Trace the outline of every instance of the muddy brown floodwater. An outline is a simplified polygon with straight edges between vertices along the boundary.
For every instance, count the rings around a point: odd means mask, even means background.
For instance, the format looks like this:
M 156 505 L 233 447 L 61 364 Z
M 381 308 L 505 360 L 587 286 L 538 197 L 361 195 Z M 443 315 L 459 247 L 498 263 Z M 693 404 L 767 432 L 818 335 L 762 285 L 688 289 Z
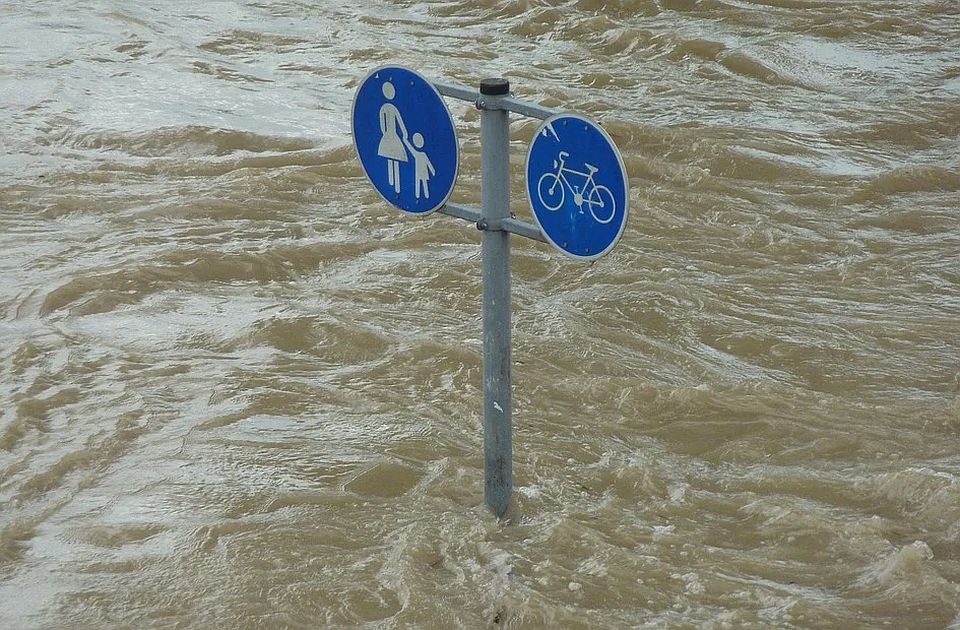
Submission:
M 0 628 L 216 628 L 415 627 L 960 629 L 960 5 L 951 0 L 489 0 L 330 2 L 37 0 L 0 5 Z M 486 76 L 507 76 L 518 97 L 600 119 L 622 151 L 631 183 L 631 218 L 619 247 L 592 266 L 566 259 L 544 245 L 515 238 L 513 260 L 516 507 L 512 522 L 499 523 L 482 508 L 479 236 L 470 225 L 447 217 L 409 218 L 385 205 L 361 173 L 349 136 L 349 109 L 357 84 L 374 66 L 407 65 L 434 79 L 473 86 Z M 454 201 L 479 204 L 479 116 L 465 102 L 449 101 L 464 153 Z M 530 221 L 520 171 L 537 121 L 513 118 L 513 210 Z

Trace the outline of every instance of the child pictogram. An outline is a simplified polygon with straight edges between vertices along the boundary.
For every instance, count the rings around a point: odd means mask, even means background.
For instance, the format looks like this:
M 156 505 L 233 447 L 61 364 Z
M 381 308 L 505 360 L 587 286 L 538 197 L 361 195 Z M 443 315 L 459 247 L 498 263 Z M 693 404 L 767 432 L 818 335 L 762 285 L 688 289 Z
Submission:
M 413 157 L 415 173 L 415 196 L 418 200 L 422 189 L 424 198 L 429 198 L 429 180 L 431 176 L 436 174 L 435 168 L 426 153 L 422 149 L 424 145 L 424 139 L 421 133 L 414 133 L 412 139 L 412 145 L 405 140 L 407 148 Z

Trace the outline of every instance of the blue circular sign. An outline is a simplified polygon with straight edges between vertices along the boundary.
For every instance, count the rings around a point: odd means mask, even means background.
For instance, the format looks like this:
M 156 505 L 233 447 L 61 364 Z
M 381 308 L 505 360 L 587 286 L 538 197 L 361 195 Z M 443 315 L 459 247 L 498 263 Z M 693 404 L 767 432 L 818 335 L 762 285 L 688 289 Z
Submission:
M 548 241 L 566 255 L 582 260 L 593 260 L 609 252 L 622 235 L 628 214 L 629 184 L 622 157 L 609 135 L 594 122 L 582 116 L 573 114 L 558 114 L 544 121 L 530 145 L 526 162 L 526 182 L 528 197 L 535 220 Z
M 440 94 L 430 82 L 415 71 L 395 66 L 385 66 L 372 71 L 362 82 L 354 98 L 351 123 L 355 147 L 363 170 L 377 191 L 387 202 L 408 213 L 422 215 L 431 213 L 444 205 L 452 192 L 458 174 L 459 146 L 452 118 Z

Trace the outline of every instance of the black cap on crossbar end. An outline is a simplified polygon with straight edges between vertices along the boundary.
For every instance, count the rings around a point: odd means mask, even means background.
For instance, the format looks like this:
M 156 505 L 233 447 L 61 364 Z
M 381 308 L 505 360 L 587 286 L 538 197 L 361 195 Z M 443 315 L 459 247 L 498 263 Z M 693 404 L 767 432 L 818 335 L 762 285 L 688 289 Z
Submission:
M 486 95 L 505 95 L 509 94 L 509 81 L 504 78 L 487 78 L 480 81 L 480 93 Z

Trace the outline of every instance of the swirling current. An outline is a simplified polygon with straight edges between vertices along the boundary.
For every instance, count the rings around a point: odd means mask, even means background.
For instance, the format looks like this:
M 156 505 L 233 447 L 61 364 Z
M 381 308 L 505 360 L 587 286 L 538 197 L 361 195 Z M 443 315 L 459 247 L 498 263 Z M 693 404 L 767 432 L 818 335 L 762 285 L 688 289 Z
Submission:
M 371 2 L 38 0 L 0 2 L 0 626 L 4 628 L 912 628 L 960 629 L 960 8 L 954 0 L 390 0 Z M 404 216 L 384 203 L 363 175 L 350 139 L 350 104 L 363 76 L 384 63 L 408 66 L 433 79 L 473 87 L 484 77 L 507 77 L 516 97 L 596 118 L 620 147 L 630 182 L 631 216 L 618 247 L 592 265 L 570 260 L 542 243 L 513 239 L 514 504 L 510 519 L 499 522 L 483 508 L 480 233 L 456 218 Z M 466 102 L 447 100 L 461 141 L 460 177 L 452 200 L 476 207 L 480 197 L 479 112 Z M 511 117 L 512 211 L 530 222 L 521 165 L 539 121 Z

